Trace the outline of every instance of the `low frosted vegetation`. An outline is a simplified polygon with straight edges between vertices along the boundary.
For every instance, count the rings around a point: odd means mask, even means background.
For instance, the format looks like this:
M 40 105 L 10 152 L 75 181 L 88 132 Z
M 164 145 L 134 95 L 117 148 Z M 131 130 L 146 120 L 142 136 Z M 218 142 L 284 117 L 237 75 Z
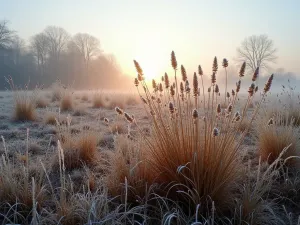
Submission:
M 3 145 L 0 149 L 0 219 L 3 224 L 192 224 L 300 224 L 300 178 L 299 155 L 300 151 L 298 114 L 299 106 L 293 103 L 293 110 L 287 113 L 285 103 L 278 96 L 274 101 L 283 107 L 273 109 L 268 105 L 273 82 L 276 82 L 276 75 L 271 74 L 263 87 L 258 87 L 257 80 L 260 68 L 255 69 L 250 87 L 242 87 L 247 64 L 242 64 L 236 77 L 236 86 L 230 92 L 226 84 L 221 86 L 218 82 L 218 72 L 222 69 L 215 56 L 209 86 L 204 86 L 203 77 L 207 76 L 199 65 L 196 72 L 189 80 L 184 66 L 177 63 L 175 52 L 171 53 L 172 74 L 165 74 L 158 80 L 147 82 L 141 65 L 134 61 L 138 76 L 134 80 L 138 95 L 98 91 L 93 93 L 85 92 L 74 98 L 71 90 L 57 82 L 49 92 L 52 101 L 47 104 L 45 109 L 32 100 L 34 95 L 25 90 L 26 95 L 20 95 L 20 90 L 13 88 L 14 96 L 13 114 L 15 119 L 21 121 L 35 120 L 36 125 L 22 130 L 23 135 L 20 141 L 26 146 L 15 152 L 10 146 L 19 138 L 4 132 L 1 137 Z M 38 137 L 43 128 L 34 126 L 42 126 L 48 129 L 47 138 L 39 143 L 31 141 L 31 134 Z M 283 96 L 288 96 L 290 102 L 295 102 L 296 94 L 283 88 Z M 228 61 L 223 58 L 222 66 L 227 75 Z M 43 99 L 41 90 L 38 96 Z

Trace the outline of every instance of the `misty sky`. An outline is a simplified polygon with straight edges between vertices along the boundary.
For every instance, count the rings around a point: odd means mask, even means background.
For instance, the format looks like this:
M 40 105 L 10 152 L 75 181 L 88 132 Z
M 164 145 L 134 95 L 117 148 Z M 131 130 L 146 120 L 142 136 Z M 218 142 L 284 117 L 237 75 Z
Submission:
M 135 75 L 132 59 L 137 59 L 146 72 L 162 74 L 170 64 L 170 53 L 173 49 L 177 56 L 178 62 L 185 65 L 189 73 L 194 72 L 198 64 L 202 64 L 204 71 L 210 71 L 213 58 L 215 54 L 220 60 L 225 57 L 231 62 L 236 55 L 236 49 L 245 37 L 255 34 L 266 34 L 273 40 L 278 50 L 278 57 L 277 64 L 273 68 L 283 68 L 288 71 L 300 74 L 300 0 L 253 0 L 249 1 L 239 0 L 232 1 L 228 0 L 221 1 L 171 1 L 155 0 L 151 1 L 107 0 L 50 0 L 0 0 L 0 19 L 6 19 L 10 21 L 10 27 L 18 32 L 20 36 L 26 39 L 35 34 L 42 31 L 47 25 L 54 25 L 63 27 L 72 35 L 78 32 L 86 32 L 98 37 L 105 52 L 114 54 L 125 73 Z

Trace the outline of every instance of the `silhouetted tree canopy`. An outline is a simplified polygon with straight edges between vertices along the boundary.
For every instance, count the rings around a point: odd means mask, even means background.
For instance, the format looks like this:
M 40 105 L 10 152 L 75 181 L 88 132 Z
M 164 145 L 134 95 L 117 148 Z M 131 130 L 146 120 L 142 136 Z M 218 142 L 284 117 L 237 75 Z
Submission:
M 100 40 L 90 34 L 84 33 L 76 33 L 73 37 L 63 28 L 55 26 L 49 26 L 39 33 L 32 36 L 27 42 L 21 38 L 13 31 L 8 27 L 8 21 L 0 21 L 0 76 L 2 80 L 0 83 L 0 89 L 4 89 L 8 87 L 4 78 L 10 76 L 13 78 L 15 84 L 20 85 L 30 82 L 30 87 L 34 87 L 37 85 L 49 86 L 57 80 L 67 85 L 72 85 L 72 87 L 85 89 L 92 88 L 113 88 L 121 84 L 130 84 L 130 79 L 123 75 L 113 55 L 105 53 L 100 47 Z

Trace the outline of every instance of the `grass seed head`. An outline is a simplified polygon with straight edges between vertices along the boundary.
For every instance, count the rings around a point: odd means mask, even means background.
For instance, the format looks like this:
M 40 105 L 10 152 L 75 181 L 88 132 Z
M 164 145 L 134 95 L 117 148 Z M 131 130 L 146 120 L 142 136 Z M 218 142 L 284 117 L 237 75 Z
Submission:
M 228 60 L 225 58 L 224 57 L 222 64 L 223 67 L 226 68 L 228 67 Z
M 213 135 L 214 137 L 219 136 L 219 129 L 215 127 L 213 130 Z
M 194 97 L 198 96 L 198 78 L 196 72 L 194 72 L 193 83 L 193 91 Z
M 258 79 L 259 71 L 259 67 L 257 67 L 253 75 L 252 80 L 253 82 L 256 81 L 257 77 Z
M 213 72 L 217 72 L 218 68 L 217 58 L 215 55 L 214 59 L 212 69 Z
M 115 107 L 115 111 L 120 115 L 124 115 L 122 114 L 124 113 L 123 110 L 118 107 Z
M 199 116 L 197 109 L 194 109 L 192 113 L 193 119 L 197 119 Z
M 241 80 L 239 80 L 236 84 L 236 92 L 237 94 L 240 90 L 241 84 Z
M 173 98 L 175 94 L 175 90 L 173 86 L 171 86 L 170 93 Z
M 216 82 L 216 72 L 214 71 L 211 76 L 211 83 L 214 85 Z
M 135 86 L 138 87 L 139 83 L 139 82 L 138 78 L 135 78 L 134 81 Z
M 219 103 L 217 106 L 217 110 L 216 110 L 219 115 L 221 112 L 221 105 Z
M 157 89 L 157 85 L 155 80 L 153 78 L 152 81 L 152 87 L 155 91 Z
M 124 116 L 129 123 L 133 123 L 134 122 L 134 118 L 131 116 L 126 112 L 125 111 Z
M 164 76 L 165 87 L 167 90 L 170 86 L 168 75 L 166 72 Z
M 247 62 L 243 62 L 243 63 L 240 69 L 239 74 L 240 77 L 243 77 L 245 73 L 246 63 Z
M 187 76 L 186 71 L 183 65 L 181 65 L 181 70 L 182 80 L 185 82 L 187 80 Z
M 171 64 L 174 70 L 177 70 L 177 62 L 176 57 L 174 51 L 172 51 L 171 56 Z
M 105 117 L 104 120 L 104 121 L 108 126 L 109 123 L 109 119 Z
M 159 90 L 161 92 L 163 92 L 163 88 L 162 83 L 159 83 L 158 91 Z
M 264 93 L 266 93 L 270 90 L 272 83 L 272 82 L 274 75 L 272 74 L 269 78 L 266 84 L 265 85 L 264 89 Z
M 138 76 L 139 74 L 142 78 L 143 74 L 143 71 L 139 64 L 136 60 L 134 60 L 134 64 L 137 72 L 138 72 Z
M 215 93 L 219 93 L 219 87 L 216 83 L 215 88 Z
M 201 77 L 203 75 L 203 71 L 201 65 L 199 65 L 198 68 L 198 73 Z
M 253 83 L 252 83 L 249 88 L 248 91 L 250 97 L 252 97 L 254 93 L 255 88 L 255 84 Z
M 174 104 L 171 102 L 169 102 L 169 111 L 172 115 L 175 111 Z
M 273 125 L 274 121 L 273 122 L 273 118 L 270 118 L 267 124 L 268 126 Z

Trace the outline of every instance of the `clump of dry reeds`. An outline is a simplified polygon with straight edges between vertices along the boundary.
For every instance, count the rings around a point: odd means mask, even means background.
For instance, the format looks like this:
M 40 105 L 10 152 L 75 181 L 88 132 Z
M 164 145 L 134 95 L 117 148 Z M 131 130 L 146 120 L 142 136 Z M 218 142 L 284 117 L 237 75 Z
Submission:
M 104 107 L 103 108 L 107 107 L 107 102 L 103 95 L 103 93 L 98 93 L 98 92 L 94 94 L 93 97 L 93 107 L 96 108 L 100 108 Z
M 20 90 L 15 86 L 13 81 L 12 78 L 5 79 L 9 84 L 13 92 L 14 106 L 14 112 L 13 119 L 17 121 L 32 121 L 36 120 L 36 112 L 35 107 L 36 109 L 35 100 L 36 96 L 35 92 L 30 93 L 29 89 L 28 91 L 28 86 L 26 86 L 24 90 Z
M 3 136 L 2 138 L 4 149 L 5 154 L 2 155 L 0 162 L 0 202 L 1 220 L 8 218 L 12 219 L 6 221 L 20 221 L 30 215 L 34 216 L 34 211 L 40 210 L 42 206 L 48 198 L 44 182 L 44 174 L 42 169 L 36 166 L 34 162 L 32 164 L 29 160 L 29 129 L 27 129 L 26 147 L 27 145 L 26 151 L 19 160 L 9 157 L 7 148 Z M 18 206 L 16 209 L 13 209 L 13 205 Z M 35 202 L 39 202 L 39 205 L 35 205 L 34 206 Z
M 290 146 L 282 157 L 283 160 L 290 158 L 286 163 L 288 165 L 296 165 L 297 160 L 296 160 L 291 157 L 299 157 L 300 153 L 299 148 L 300 148 L 299 135 L 299 128 L 294 126 L 294 119 L 290 120 L 287 118 L 289 117 L 287 113 L 284 114 L 279 112 L 280 113 L 274 113 L 272 117 L 267 120 L 269 121 L 263 121 L 264 124 L 260 124 L 257 128 L 257 140 L 259 149 L 259 153 L 263 161 L 268 161 L 266 162 L 271 163 L 275 161 L 281 153 L 285 147 Z
M 233 189 L 236 183 L 243 176 L 239 159 L 239 151 L 246 134 L 252 123 L 264 98 L 271 86 L 273 74 L 270 78 L 265 87 L 261 100 L 249 118 L 249 123 L 242 134 L 237 128 L 244 119 L 250 102 L 255 94 L 255 85 L 250 85 L 248 98 L 241 109 L 241 113 L 237 112 L 236 104 L 245 70 L 245 62 L 241 67 L 239 80 L 234 94 L 226 109 L 221 109 L 219 95 L 220 90 L 217 81 L 218 64 L 216 56 L 214 59 L 211 78 L 211 84 L 208 89 L 209 91 L 200 98 L 200 94 L 197 74 L 193 78 L 192 87 L 190 87 L 185 67 L 181 65 L 181 82 L 178 73 L 178 66 L 175 53 L 171 53 L 171 62 L 174 72 L 174 84 L 170 86 L 170 79 L 167 73 L 163 79 L 165 85 L 153 83 L 153 92 L 146 84 L 142 68 L 136 60 L 134 62 L 138 75 L 134 83 L 137 88 L 141 85 L 144 92 L 141 96 L 147 115 L 151 117 L 152 131 L 151 136 L 145 134 L 139 129 L 143 140 L 140 151 L 147 153 L 147 159 L 140 162 L 149 169 L 143 175 L 144 181 L 153 184 L 153 174 L 157 174 L 155 181 L 167 189 L 168 198 L 189 204 L 190 210 L 194 209 L 191 204 L 195 207 L 199 204 L 206 205 L 214 201 L 218 210 L 225 210 L 233 203 L 234 195 Z M 133 117 L 124 112 L 122 114 L 128 122 L 139 126 Z M 198 75 L 203 76 L 202 68 L 199 67 Z M 119 182 L 124 181 L 124 176 Z
M 70 170 L 83 167 L 83 165 L 88 165 L 86 166 L 92 165 L 99 159 L 97 151 L 98 138 L 97 133 L 91 130 L 83 130 L 78 134 L 73 134 L 70 129 L 71 123 L 72 118 L 68 114 L 67 121 L 67 125 L 61 125 L 57 121 L 58 129 L 58 138 L 60 141 L 64 154 L 65 169 Z M 57 161 L 56 159 L 53 166 L 57 168 Z
M 56 113 L 52 112 L 46 112 L 44 119 L 45 124 L 54 125 L 56 125 L 56 118 L 57 120 L 56 116 L 57 117 Z
M 37 98 L 39 99 L 36 99 L 35 103 L 37 108 L 46 108 L 49 104 L 49 103 L 45 98 L 41 97 Z
M 82 97 L 81 95 L 81 100 L 84 101 L 88 101 L 89 100 L 89 96 L 85 93 L 83 93 Z
M 55 101 L 60 101 L 62 97 L 64 92 L 64 88 L 61 82 L 60 81 L 59 79 L 57 82 L 56 80 L 56 82 L 52 84 L 51 88 L 52 92 L 52 99 L 53 103 Z
M 61 98 L 60 103 L 60 107 L 61 111 L 68 111 L 72 110 L 74 106 L 72 93 L 68 92 L 70 91 L 65 91 L 62 97 Z

